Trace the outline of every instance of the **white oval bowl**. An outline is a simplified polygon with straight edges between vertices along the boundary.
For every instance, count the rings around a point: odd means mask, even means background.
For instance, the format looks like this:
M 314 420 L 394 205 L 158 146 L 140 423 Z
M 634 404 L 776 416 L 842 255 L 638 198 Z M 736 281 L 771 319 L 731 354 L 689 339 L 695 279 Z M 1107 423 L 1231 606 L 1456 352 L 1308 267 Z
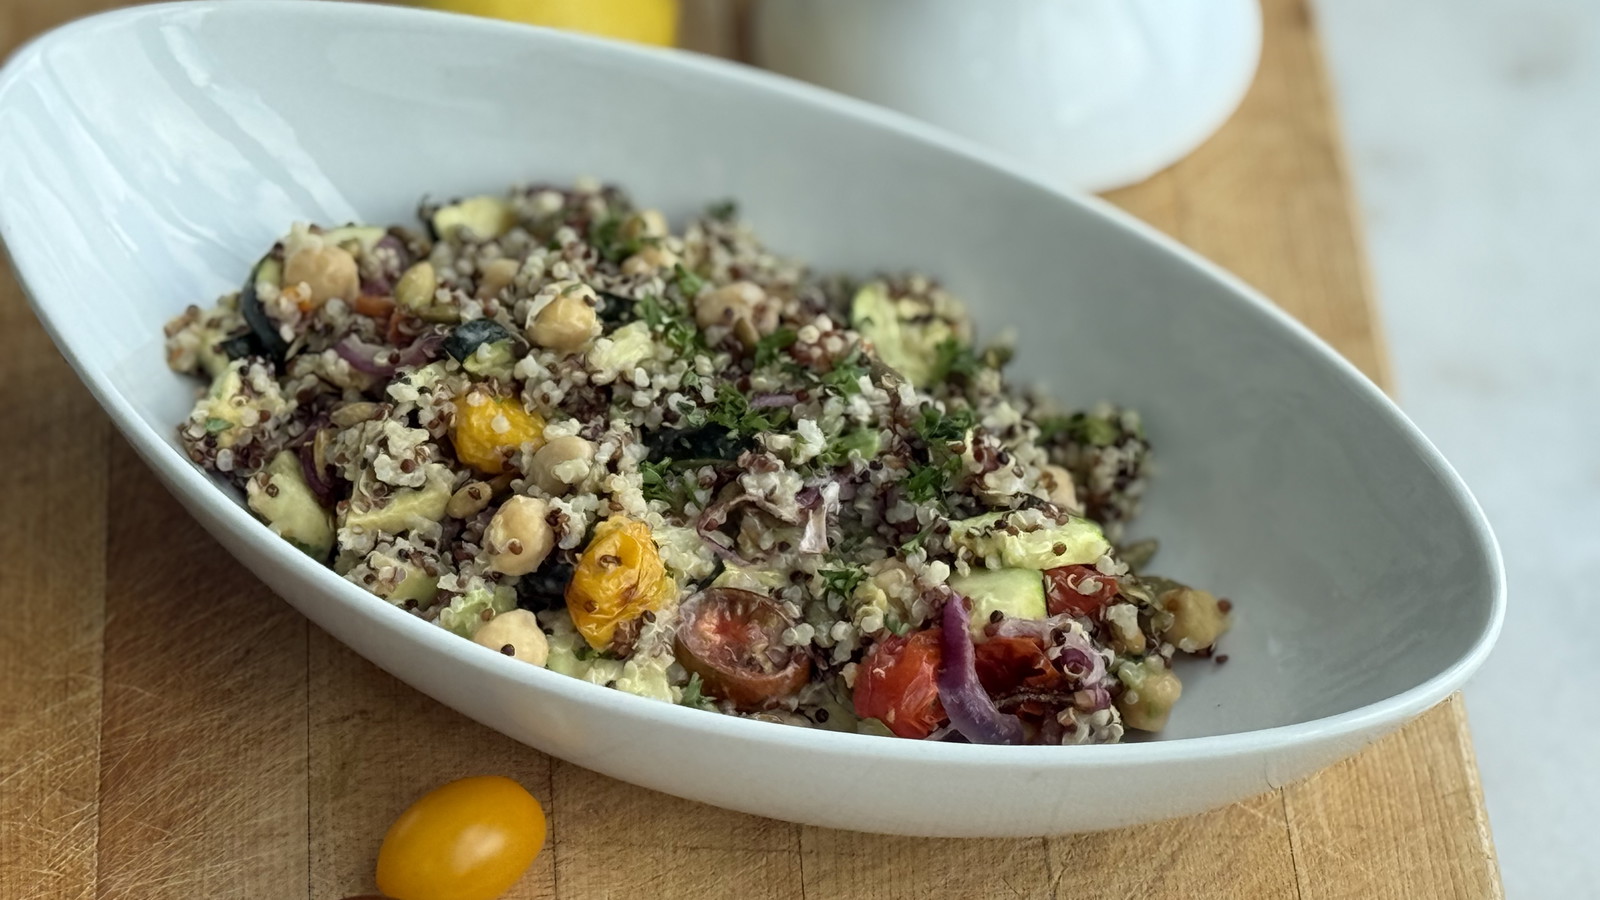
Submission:
M 1032 835 L 1113 827 L 1202 811 L 1281 785 L 1349 754 L 1448 696 L 1484 660 L 1500 627 L 1505 596 L 1498 552 L 1482 513 L 1448 465 L 1390 402 L 1333 351 L 1234 279 L 1103 203 L 1063 194 L 990 162 L 958 142 L 899 116 L 737 65 L 494 22 L 368 5 L 233 1 L 132 8 L 71 24 L 18 51 L 0 75 L 0 232 L 45 327 L 152 471 L 239 560 L 325 630 L 426 694 L 535 748 L 636 784 L 733 809 L 824 826 L 921 835 Z M 160 326 L 181 309 L 237 287 L 252 260 L 293 221 L 405 221 L 420 194 L 450 195 L 594 173 L 679 216 L 731 196 L 773 246 L 830 269 L 917 268 L 937 274 L 970 302 L 988 332 L 1018 326 L 1020 370 L 1074 405 L 1109 397 L 1143 410 L 1162 465 L 1138 532 L 1163 539 L 1160 570 L 1235 599 L 1237 624 L 1225 644 L 1231 663 L 1186 665 L 1185 695 L 1160 740 L 1108 747 L 988 747 L 845 735 L 720 716 L 627 695 L 512 661 L 417 619 L 344 581 L 277 539 L 176 449 L 173 436 L 196 387 L 164 367 Z

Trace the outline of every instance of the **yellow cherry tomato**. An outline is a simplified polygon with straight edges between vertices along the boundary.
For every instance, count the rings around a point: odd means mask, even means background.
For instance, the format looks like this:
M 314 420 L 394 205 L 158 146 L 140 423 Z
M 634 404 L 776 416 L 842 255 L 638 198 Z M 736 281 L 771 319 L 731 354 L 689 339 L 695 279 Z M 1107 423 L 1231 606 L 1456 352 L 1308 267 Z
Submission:
M 450 782 L 425 794 L 400 815 L 387 832 L 379 852 L 376 877 L 380 891 L 395 900 L 495 900 L 515 884 L 541 850 L 546 836 L 546 820 L 538 801 L 513 779 L 497 776 L 477 776 Z
M 420 0 L 422 5 L 446 10 L 577 31 L 615 38 L 665 46 L 671 46 L 676 40 L 679 0 Z
M 518 398 L 497 396 L 479 388 L 453 401 L 455 416 L 451 428 L 451 436 L 458 458 L 485 474 L 496 475 L 505 471 L 508 457 L 516 452 L 523 444 L 530 443 L 535 451 L 544 444 L 544 418 L 526 410 Z
M 593 648 L 600 650 L 609 647 L 619 624 L 658 609 L 676 592 L 675 584 L 667 574 L 647 524 L 625 517 L 613 517 L 597 525 L 591 542 L 580 556 L 565 593 L 569 613 L 578 631 Z

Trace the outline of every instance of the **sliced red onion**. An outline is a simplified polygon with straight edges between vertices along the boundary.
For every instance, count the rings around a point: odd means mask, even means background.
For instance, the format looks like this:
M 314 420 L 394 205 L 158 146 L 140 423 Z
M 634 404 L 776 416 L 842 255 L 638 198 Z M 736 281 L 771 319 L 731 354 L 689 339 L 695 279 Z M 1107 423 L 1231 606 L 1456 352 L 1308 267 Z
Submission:
M 1112 704 L 1112 700 L 1109 689 L 1103 684 L 1096 684 L 1077 691 L 1073 697 L 1073 706 L 1085 712 L 1093 712 L 1108 708 Z
M 314 458 L 314 441 L 308 441 L 299 445 L 296 451 L 307 484 L 319 501 L 325 506 L 330 504 L 334 495 L 334 484 L 325 478 L 323 473 L 319 471 Z
M 396 365 L 398 367 L 420 367 L 438 358 L 443 351 L 446 335 L 436 328 L 419 336 L 407 347 L 400 351 Z
M 748 403 L 751 409 L 761 409 L 787 407 L 792 406 L 799 402 L 797 395 L 790 393 L 755 394 Z
M 942 622 L 943 664 L 938 677 L 938 691 L 941 702 L 953 727 L 971 742 L 983 744 L 1021 744 L 1025 738 L 1023 724 L 1017 716 L 1000 712 L 977 678 L 973 645 L 969 631 L 969 615 L 966 598 L 953 593 L 946 603 Z
M 367 344 L 351 333 L 334 345 L 335 352 L 349 363 L 351 367 L 365 374 L 380 378 L 388 378 L 395 374 L 396 368 L 394 364 L 378 361 L 378 354 L 388 355 L 394 352 L 388 348 Z
M 798 548 L 802 554 L 819 554 L 827 552 L 829 547 L 826 523 L 827 513 L 820 505 L 806 511 L 805 522 Z
M 703 510 L 696 520 L 696 530 L 703 543 L 707 545 L 715 554 L 727 562 L 746 567 L 753 565 L 730 546 L 723 542 L 729 539 L 718 531 L 726 522 L 733 509 L 744 503 L 750 502 L 751 498 L 747 494 L 737 493 L 717 500 Z
M 334 345 L 335 352 L 356 370 L 378 378 L 390 378 L 402 367 L 419 367 L 437 358 L 443 347 L 444 335 L 436 330 L 423 334 L 402 350 L 367 343 L 352 333 Z
M 796 496 L 797 507 L 802 511 L 802 518 L 804 525 L 798 550 L 803 553 L 810 554 L 824 553 L 828 550 L 827 525 L 827 517 L 828 511 L 822 491 L 813 485 L 801 490 Z

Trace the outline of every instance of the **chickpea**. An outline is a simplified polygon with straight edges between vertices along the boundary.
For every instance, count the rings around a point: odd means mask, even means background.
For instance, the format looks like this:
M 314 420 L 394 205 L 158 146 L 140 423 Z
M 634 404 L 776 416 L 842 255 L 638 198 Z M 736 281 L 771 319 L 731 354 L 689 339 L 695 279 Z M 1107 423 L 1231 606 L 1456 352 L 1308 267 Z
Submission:
M 778 309 L 760 286 L 748 281 L 739 281 L 722 286 L 702 294 L 694 300 L 694 310 L 697 324 L 703 329 L 719 326 L 729 327 L 737 338 L 748 347 L 753 347 L 762 336 L 772 333 L 778 325 Z
M 1074 482 L 1070 473 L 1061 465 L 1047 464 L 1040 467 L 1039 485 L 1046 491 L 1046 498 L 1062 510 L 1071 511 L 1080 510 Z
M 600 334 L 601 329 L 595 309 L 599 299 L 590 287 L 574 281 L 564 281 L 548 286 L 541 291 L 542 295 L 554 294 L 538 311 L 527 325 L 527 337 L 536 345 L 564 353 L 576 351 Z
M 633 276 L 646 275 L 659 270 L 673 268 L 679 261 L 678 254 L 658 245 L 650 245 L 642 248 L 636 253 L 623 261 L 621 268 L 622 274 Z
M 555 535 L 546 518 L 549 510 L 545 501 L 527 496 L 514 496 L 506 501 L 494 515 L 484 534 L 484 544 L 490 569 L 508 575 L 523 575 L 536 571 L 554 547 Z
M 511 285 L 521 268 L 521 264 L 518 260 L 507 258 L 499 258 L 488 263 L 484 268 L 476 290 L 476 297 L 481 300 L 497 296 L 504 288 Z
M 637 241 L 649 239 L 658 239 L 668 235 L 668 227 L 665 217 L 659 210 L 647 209 L 636 212 L 625 219 L 620 228 L 620 236 L 626 241 Z
M 487 482 L 473 480 L 464 485 L 452 495 L 446 506 L 447 515 L 459 519 L 465 519 L 475 515 L 484 509 L 492 499 L 493 491 Z
M 330 299 L 355 300 L 360 294 L 359 270 L 355 259 L 348 251 L 330 244 L 315 245 L 308 243 L 298 247 L 286 258 L 283 271 L 283 282 L 287 285 L 305 284 L 310 293 L 311 302 L 318 307 Z
M 1185 587 L 1180 587 L 1163 593 L 1159 599 L 1160 606 L 1173 615 L 1173 624 L 1163 632 L 1163 637 L 1181 650 L 1192 653 L 1212 646 L 1230 625 L 1227 614 L 1221 609 L 1217 598 L 1209 592 Z
M 563 494 L 588 471 L 588 464 L 595 457 L 595 448 L 592 443 L 579 436 L 563 436 L 551 440 L 538 450 L 531 459 L 532 480 L 540 488 L 553 496 Z
M 1133 677 L 1126 679 L 1127 687 L 1116 703 L 1126 727 L 1144 731 L 1159 731 L 1166 725 L 1170 712 L 1182 693 L 1182 684 L 1173 672 L 1166 668 L 1159 657 L 1148 657 L 1133 673 Z
M 544 666 L 548 659 L 549 649 L 548 640 L 533 613 L 522 609 L 514 609 L 496 615 L 478 629 L 473 638 L 476 643 L 535 666 Z

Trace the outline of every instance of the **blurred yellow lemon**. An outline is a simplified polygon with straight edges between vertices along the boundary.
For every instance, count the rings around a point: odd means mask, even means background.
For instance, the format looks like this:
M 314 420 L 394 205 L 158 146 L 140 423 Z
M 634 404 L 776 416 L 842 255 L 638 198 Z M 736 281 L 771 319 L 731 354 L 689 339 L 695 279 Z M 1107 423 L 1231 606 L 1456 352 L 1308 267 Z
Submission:
M 669 47 L 675 43 L 678 17 L 678 0 L 418 0 L 419 5 L 437 9 L 502 19 Z

